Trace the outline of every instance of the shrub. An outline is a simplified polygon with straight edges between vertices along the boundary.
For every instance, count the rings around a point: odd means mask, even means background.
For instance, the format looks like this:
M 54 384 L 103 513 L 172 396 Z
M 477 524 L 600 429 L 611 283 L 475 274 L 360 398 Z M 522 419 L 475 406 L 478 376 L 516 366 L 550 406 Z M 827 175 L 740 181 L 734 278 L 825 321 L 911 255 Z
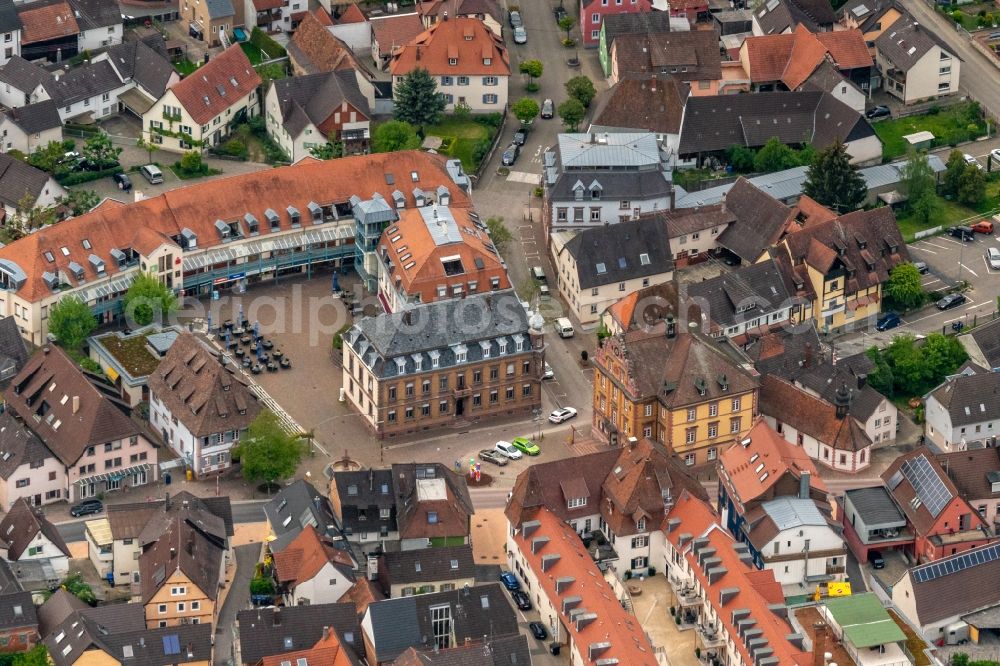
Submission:
M 503 115 L 498 112 L 493 112 L 495 113 L 483 114 L 475 116 L 475 121 L 481 124 L 494 128 L 498 128 L 502 125 L 503 119 Z
M 544 189 L 541 187 L 536 187 L 533 191 L 533 196 L 541 198 L 544 194 Z
M 100 364 L 89 357 L 84 357 L 80 359 L 79 364 L 81 368 L 92 373 L 100 374 L 102 371 Z
M 481 164 L 485 158 L 491 146 L 491 142 L 486 139 L 478 140 L 474 146 L 473 155 L 474 163 Z
M 248 151 L 246 144 L 238 139 L 230 139 L 224 143 L 220 151 L 221 154 L 237 157 L 241 157 L 245 159 L 247 157 Z
M 122 170 L 120 164 L 113 167 L 97 171 L 78 171 L 58 176 L 57 181 L 62 185 L 67 186 L 71 186 L 93 181 L 110 176 Z
M 287 53 L 285 49 L 269 36 L 258 28 L 254 27 L 251 33 L 249 42 L 265 53 L 264 54 L 268 59 L 281 58 L 285 57 Z
M 534 93 L 540 91 L 540 86 L 537 82 L 532 82 L 525 85 L 525 90 L 530 93 Z

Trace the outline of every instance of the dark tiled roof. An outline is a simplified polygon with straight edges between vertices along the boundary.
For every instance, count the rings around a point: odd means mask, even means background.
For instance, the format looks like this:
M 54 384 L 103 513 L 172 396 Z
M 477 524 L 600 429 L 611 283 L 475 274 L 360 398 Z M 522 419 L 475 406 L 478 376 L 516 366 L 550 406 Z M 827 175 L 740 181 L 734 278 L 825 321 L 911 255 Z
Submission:
M 41 440 L 9 412 L 5 412 L 0 417 L 0 478 L 7 479 L 22 465 L 41 465 L 46 459 L 54 457 Z
M 220 568 L 224 557 L 224 548 L 218 541 L 210 538 L 188 520 L 178 516 L 171 520 L 165 532 L 160 535 L 153 545 L 140 555 L 139 562 L 143 603 L 147 603 L 176 571 L 182 573 L 209 599 L 216 600 L 221 586 L 225 581 Z
M 397 522 L 400 539 L 468 536 L 470 529 L 470 521 L 474 508 L 464 475 L 456 473 L 441 463 L 420 464 L 406 463 L 392 465 L 397 503 Z M 439 481 L 443 484 L 446 498 L 442 500 L 424 496 L 420 486 Z
M 396 503 L 391 469 L 370 469 L 355 471 L 339 471 L 334 473 L 331 485 L 331 503 L 343 529 L 358 532 L 378 532 L 384 527 L 387 531 L 396 532 Z M 389 509 L 389 518 L 381 519 L 381 509 Z M 360 518 L 363 510 L 364 518 Z
M 993 491 L 993 478 L 1000 479 L 1000 448 L 982 448 L 938 454 L 937 459 L 959 491 L 960 495 L 969 501 L 1000 497 L 1000 492 Z
M 959 55 L 931 30 L 918 24 L 911 16 L 905 14 L 881 33 L 875 40 L 875 48 L 878 53 L 888 59 L 895 68 L 908 72 L 916 64 L 936 45 L 957 59 Z
M 685 105 L 690 89 L 689 84 L 677 80 L 673 75 L 645 74 L 624 76 L 604 96 L 594 115 L 592 126 L 654 132 L 658 134 L 679 134 Z
M 605 31 L 606 47 L 610 50 L 616 37 L 621 35 L 666 33 L 670 31 L 670 12 L 653 11 L 649 12 L 612 13 L 603 17 L 603 30 Z
M 18 207 L 19 202 L 28 194 L 36 200 L 40 197 L 50 178 L 48 174 L 40 170 L 6 154 L 0 154 L 0 202 L 12 207 Z
M 37 630 L 38 621 L 31 593 L 23 591 L 6 594 L 0 594 L 0 631 L 13 632 L 20 630 L 22 632 L 26 629 L 31 629 L 33 634 Z
M 61 127 L 62 123 L 56 102 L 50 99 L 11 109 L 5 113 L 26 133 L 35 134 L 47 130 Z
M 127 406 L 118 396 L 117 390 L 98 376 L 85 372 L 75 365 L 60 348 L 50 345 L 32 357 L 5 392 L 6 403 L 27 423 L 35 423 L 32 429 L 65 465 L 73 465 L 89 446 L 94 446 L 139 434 L 139 427 L 129 419 Z M 36 423 L 34 418 L 44 407 L 47 416 Z M 51 403 L 43 397 L 42 391 L 53 396 Z M 63 401 L 62 395 L 73 397 Z M 75 411 L 76 397 L 79 404 Z
M 15 7 L 13 0 L 0 0 L 0 32 L 12 32 L 22 29 L 22 24 Z
M 273 82 L 281 110 L 283 124 L 290 136 L 296 137 L 310 122 L 322 131 L 323 127 L 334 113 L 346 101 L 365 117 L 369 117 L 371 113 L 366 99 L 358 87 L 356 73 L 352 70 L 338 70 L 302 76 L 278 79 Z
M 519 525 L 531 511 L 540 507 L 546 507 L 562 520 L 567 521 L 595 514 L 595 503 L 599 502 L 602 493 L 601 486 L 615 465 L 621 452 L 618 448 L 549 462 L 535 464 L 518 474 L 505 512 L 510 524 Z M 571 509 L 566 505 L 569 500 L 583 498 L 582 489 L 586 489 L 587 505 Z M 568 491 L 574 497 L 566 497 Z
M 392 666 L 514 666 L 532 663 L 527 637 L 522 635 L 494 638 L 488 640 L 488 650 L 478 641 L 471 644 L 440 650 L 420 650 L 410 647 L 392 662 Z
M 741 176 L 726 194 L 725 203 L 726 207 L 736 218 L 735 222 L 720 235 L 718 243 L 748 263 L 756 262 L 767 248 L 778 242 L 786 229 L 792 214 L 792 209 L 753 185 Z
M 40 534 L 49 540 L 64 555 L 69 557 L 70 553 L 64 540 L 54 525 L 45 517 L 40 508 L 33 507 L 22 497 L 15 501 L 6 515 L 0 523 L 0 538 L 8 544 L 7 560 L 17 561 L 36 537 Z
M 959 426 L 995 420 L 1000 416 L 1000 373 L 988 372 L 980 372 L 972 375 L 960 374 L 946 381 L 930 393 L 948 412 L 952 426 Z
M 782 33 L 787 29 L 803 24 L 812 32 L 818 32 L 825 29 L 830 29 L 837 18 L 828 0 L 779 0 L 771 10 L 766 6 L 760 7 L 755 14 L 762 31 L 765 35 Z
M 279 550 L 288 544 L 306 525 L 313 524 L 321 535 L 333 536 L 329 527 L 335 525 L 335 519 L 330 502 L 314 486 L 304 479 L 300 479 L 281 489 L 275 497 L 264 506 L 265 514 L 273 532 L 279 539 L 272 544 L 272 550 Z
M 155 97 L 162 96 L 174 71 L 169 59 L 164 54 L 143 41 L 132 41 L 109 47 L 106 53 L 123 80 L 131 80 Z
M 76 662 L 84 652 L 93 648 L 104 649 L 103 641 L 113 633 L 122 632 L 145 632 L 145 613 L 142 604 L 121 603 L 72 610 L 62 621 L 48 632 L 43 639 L 55 666 L 70 666 Z M 119 655 L 119 660 L 124 661 L 124 654 Z
M 718 31 L 713 30 L 694 30 L 686 32 L 672 32 L 633 36 L 615 42 L 612 56 L 616 63 L 619 76 L 630 74 L 670 74 L 682 81 L 715 81 L 721 79 L 721 59 Z
M 205 663 L 211 661 L 213 650 L 213 628 L 210 623 L 194 625 L 184 625 L 128 631 L 111 631 L 107 636 L 99 635 L 97 642 L 103 651 L 121 663 L 138 666 L 172 666 L 185 663 Z M 180 653 L 174 652 L 173 643 L 168 637 L 175 637 Z
M 656 216 L 660 216 L 666 223 L 668 234 L 671 238 L 719 227 L 724 229 L 737 220 L 737 216 L 728 208 L 722 204 L 690 208 L 679 208 L 667 211 L 662 211 L 652 214 Z
M 990 369 L 1000 366 L 1000 320 L 996 320 L 987 324 L 976 327 L 971 335 Z
M 850 500 L 853 507 L 862 518 L 865 524 L 869 526 L 896 523 L 905 521 L 904 515 L 883 485 L 847 490 L 846 495 Z
M 19 56 L 15 55 L 4 65 L 0 69 L 0 82 L 10 85 L 14 89 L 27 94 L 41 86 L 46 88 L 52 81 L 52 77 L 47 71 L 40 67 Z
M 659 219 L 652 217 L 616 224 L 584 229 L 566 243 L 564 250 L 575 259 L 579 288 L 585 289 L 659 274 L 673 270 L 673 262 L 666 225 Z M 645 262 L 640 258 L 645 254 Z
M 46 84 L 46 88 L 57 105 L 61 107 L 68 106 L 79 101 L 122 87 L 122 82 L 109 61 L 101 61 L 82 65 L 73 68 L 59 77 Z
M 688 292 L 689 297 L 702 300 L 702 313 L 708 316 L 712 323 L 724 328 L 760 317 L 765 317 L 788 306 L 790 295 L 783 275 L 774 261 L 768 259 L 758 263 L 745 266 L 711 279 L 689 285 Z
M 659 170 L 646 170 L 635 172 L 595 171 L 562 171 L 550 189 L 550 197 L 553 201 L 562 202 L 576 201 L 574 189 L 581 183 L 585 188 L 596 181 L 601 185 L 602 196 L 607 199 L 647 199 L 670 194 L 672 187 L 669 175 Z
M 353 650 L 355 655 L 364 654 L 363 642 L 359 620 L 353 603 L 330 603 L 324 604 L 278 608 L 261 608 L 241 611 L 237 614 L 238 632 L 242 663 L 247 666 L 254 666 L 264 657 L 313 647 L 323 636 L 324 627 L 331 627 L 336 633 L 343 647 Z
M 73 9 L 76 20 L 81 31 L 109 27 L 122 24 L 122 14 L 118 6 L 105 0 L 70 0 L 70 4 Z
M 387 585 L 413 584 L 462 579 L 475 577 L 475 566 L 471 545 L 419 549 L 384 553 L 379 560 L 380 578 L 383 574 Z
M 997 605 L 996 582 L 1000 577 L 1000 557 L 984 557 L 984 562 L 961 568 L 950 566 L 951 562 L 960 558 L 972 558 L 971 562 L 979 562 L 975 555 L 979 549 L 966 551 L 922 566 L 910 569 L 906 575 L 910 575 L 913 589 L 913 598 L 920 624 L 925 625 Z M 916 573 L 922 569 L 929 569 L 936 566 L 940 574 L 922 582 Z
M 88 608 L 87 604 L 60 586 L 37 610 L 40 634 L 44 638 L 73 614 L 77 611 Z

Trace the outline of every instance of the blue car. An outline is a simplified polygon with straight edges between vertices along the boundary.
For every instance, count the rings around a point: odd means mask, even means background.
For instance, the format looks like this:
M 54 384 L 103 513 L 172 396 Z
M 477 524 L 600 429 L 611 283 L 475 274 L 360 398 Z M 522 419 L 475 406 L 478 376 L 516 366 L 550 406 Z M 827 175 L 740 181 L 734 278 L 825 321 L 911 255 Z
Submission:
M 500 574 L 500 580 L 506 589 L 513 592 L 514 591 L 520 590 L 520 584 L 515 576 L 512 572 L 507 571 Z
M 876 325 L 876 330 L 881 331 L 885 331 L 901 325 L 902 321 L 898 314 L 889 312 L 890 313 L 885 313 L 880 316 Z

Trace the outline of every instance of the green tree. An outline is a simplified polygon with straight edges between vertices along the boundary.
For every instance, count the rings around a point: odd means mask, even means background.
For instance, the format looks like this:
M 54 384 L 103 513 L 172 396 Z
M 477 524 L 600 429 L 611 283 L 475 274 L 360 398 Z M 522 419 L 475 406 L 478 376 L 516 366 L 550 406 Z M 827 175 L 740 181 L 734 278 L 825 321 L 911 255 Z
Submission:
M 902 263 L 892 269 L 889 279 L 885 287 L 885 294 L 894 307 L 905 310 L 909 310 L 920 306 L 924 300 L 924 292 L 920 273 L 912 263 Z
M 885 351 L 885 358 L 891 369 L 894 381 L 894 387 L 902 393 L 911 392 L 915 394 L 920 392 L 920 388 L 925 385 L 928 374 L 920 350 L 916 347 L 914 335 L 909 334 L 895 337 Z
M 955 196 L 959 188 L 959 185 L 966 166 L 970 166 L 965 161 L 963 153 L 958 150 L 953 150 L 949 155 L 946 165 L 946 169 L 944 173 L 941 188 L 944 194 Z
M 887 397 L 891 398 L 894 394 L 894 381 L 891 369 L 879 349 L 875 347 L 871 347 L 866 353 L 873 362 L 874 365 L 867 378 L 867 382 L 873 389 Z
M 409 123 L 416 127 L 418 135 L 422 137 L 424 127 L 438 122 L 447 105 L 445 98 L 438 91 L 436 82 L 426 69 L 417 68 L 401 78 L 397 84 L 394 91 L 395 107 L 395 119 Z
M 800 164 L 798 155 L 795 150 L 783 143 L 776 137 L 772 137 L 756 154 L 753 161 L 755 171 L 765 173 L 780 171 L 794 167 Z
M 921 349 L 921 355 L 924 363 L 928 369 L 930 386 L 940 382 L 946 376 L 953 373 L 968 359 L 968 355 L 964 347 L 956 336 L 948 336 L 937 333 L 927 336 Z
M 144 326 L 157 321 L 161 323 L 165 322 L 167 315 L 176 310 L 178 306 L 177 298 L 173 291 L 151 273 L 144 273 L 140 272 L 130 286 L 124 297 L 124 311 L 127 319 L 139 326 Z
M 310 154 L 317 159 L 324 160 L 329 160 L 338 158 L 343 156 L 343 145 L 340 141 L 328 142 L 324 144 L 315 146 L 310 149 Z
M 100 201 L 99 195 L 95 192 L 91 190 L 70 190 L 68 194 L 57 199 L 58 204 L 68 207 L 72 216 L 79 216 L 95 207 Z
M 941 209 L 942 205 L 936 193 L 936 178 L 925 153 L 919 153 L 911 150 L 906 161 L 901 170 L 901 184 L 908 198 L 907 205 L 910 211 L 925 225 L 929 224 Z
M 71 349 L 77 349 L 81 347 L 86 339 L 97 326 L 96 320 L 88 305 L 72 294 L 63 297 L 49 309 L 49 331 L 64 348 Z
M 518 100 L 511 105 L 511 112 L 519 119 L 522 124 L 528 124 L 537 117 L 540 111 L 539 104 L 533 99 L 525 97 Z
M 534 82 L 534 79 L 540 78 L 542 75 L 544 67 L 542 61 L 534 59 L 521 62 L 519 66 L 519 72 L 527 76 L 529 80 L 529 84 Z
M 15 213 L 6 226 L 8 234 L 12 239 L 19 238 L 30 231 L 44 227 L 57 221 L 56 211 L 51 207 L 35 206 L 36 200 L 32 195 L 27 193 L 18 201 Z
M 80 573 L 73 573 L 61 582 L 60 587 L 87 604 L 94 607 L 97 604 L 97 600 L 92 589 Z
M 855 167 L 850 164 L 850 158 L 843 144 L 838 141 L 818 153 L 809 168 L 803 190 L 806 194 L 822 205 L 841 213 L 852 211 L 860 207 L 867 195 L 867 187 L 864 180 Z
M 976 165 L 965 164 L 965 166 L 959 177 L 956 190 L 954 193 L 955 198 L 961 203 L 970 206 L 976 206 L 984 200 L 986 196 L 986 178 L 984 172 Z
M 727 157 L 729 165 L 738 173 L 747 173 L 754 171 L 754 164 L 755 154 L 753 150 L 741 145 L 733 145 L 727 151 Z
M 49 666 L 52 662 L 49 658 L 48 650 L 44 644 L 40 644 L 31 650 L 26 652 L 11 655 L 11 666 Z
M 179 162 L 181 169 L 189 173 L 199 173 L 205 170 L 206 166 L 203 159 L 201 152 L 196 150 L 192 150 L 184 153 Z
M 416 129 L 409 123 L 397 120 L 393 120 L 378 125 L 374 130 L 372 142 L 374 152 L 382 153 L 416 149 L 420 147 L 421 141 L 417 134 Z
M 153 152 L 159 147 L 153 143 L 151 137 L 145 140 L 141 134 L 136 141 L 136 147 L 147 152 L 148 158 L 148 162 L 152 163 L 153 157 Z
M 575 24 L 575 19 L 571 16 L 567 14 L 558 21 L 558 25 L 559 29 L 564 31 L 566 35 L 566 41 L 568 42 L 571 38 L 570 33 Z
M 591 102 L 596 95 L 596 90 L 591 80 L 587 76 L 579 75 L 568 80 L 565 85 L 565 88 L 569 97 L 578 100 L 584 108 L 588 108 Z
M 254 483 L 264 482 L 271 484 L 292 476 L 305 452 L 305 447 L 301 439 L 284 431 L 277 416 L 265 408 L 250 425 L 246 434 L 234 448 L 233 454 L 240 459 L 244 478 Z
M 108 134 L 104 132 L 99 132 L 86 140 L 81 150 L 82 157 L 97 170 L 109 168 L 117 164 L 120 155 L 122 151 L 121 147 L 114 146 Z
M 35 151 L 28 156 L 28 164 L 57 176 L 61 176 L 69 173 L 70 166 L 64 158 L 65 153 L 75 149 L 75 143 L 69 139 L 62 141 L 51 141 L 45 147 Z
M 513 238 L 512 234 L 506 226 L 502 217 L 489 217 L 486 222 L 492 243 L 496 248 L 502 254 Z
M 570 98 L 559 105 L 557 111 L 565 126 L 570 132 L 575 132 L 579 124 L 582 120 L 586 112 L 584 105 L 575 98 Z

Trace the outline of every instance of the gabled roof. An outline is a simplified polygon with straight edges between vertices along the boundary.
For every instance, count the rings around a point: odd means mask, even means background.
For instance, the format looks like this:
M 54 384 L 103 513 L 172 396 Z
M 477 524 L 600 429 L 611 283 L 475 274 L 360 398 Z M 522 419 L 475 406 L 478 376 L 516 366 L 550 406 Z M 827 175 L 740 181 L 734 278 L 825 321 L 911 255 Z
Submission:
M 388 55 L 396 49 L 406 45 L 425 30 L 418 13 L 410 13 L 381 17 L 374 17 L 370 22 L 374 40 L 378 43 L 380 55 Z
M 670 74 L 682 81 L 715 81 L 723 78 L 717 28 L 710 30 L 693 30 L 686 32 L 671 32 L 633 35 L 628 39 L 617 40 L 612 48 L 612 56 L 620 76 L 627 74 Z
M 757 83 L 780 81 L 790 90 L 797 90 L 822 63 L 829 63 L 839 70 L 847 70 L 872 66 L 872 60 L 861 31 L 856 29 L 833 32 L 811 32 L 805 25 L 801 24 L 791 33 L 747 37 L 744 44 L 750 80 Z
M 329 627 L 337 636 L 340 643 L 355 663 L 359 654 L 365 654 L 359 619 L 352 603 L 328 603 L 302 606 L 270 607 L 238 611 L 237 618 L 240 652 L 243 664 L 255 665 L 266 657 L 312 648 L 324 638 L 324 628 Z
M 658 134 L 679 134 L 685 104 L 690 92 L 690 86 L 672 75 L 652 74 L 630 74 L 623 77 L 604 95 L 593 116 L 592 127 L 626 129 L 639 132 L 646 131 Z M 628 17 L 633 14 L 621 14 Z
M 207 63 L 174 85 L 170 89 L 195 122 L 199 124 L 205 124 L 239 102 L 261 84 L 261 79 L 240 46 L 235 44 L 213 58 Z
M 348 5 L 347 9 L 339 16 L 337 18 L 337 24 L 341 25 L 367 22 L 367 18 L 357 5 L 352 3 Z
M 901 17 L 875 39 L 875 50 L 889 61 L 895 68 L 906 72 L 918 63 L 935 45 L 955 58 L 961 59 L 955 51 L 950 47 L 932 30 L 920 25 L 908 13 Z
M 350 666 L 355 663 L 351 649 L 345 649 L 335 631 L 326 626 L 323 631 L 323 636 L 313 647 L 300 650 L 290 651 L 265 657 L 260 661 L 260 666 L 279 666 L 292 663 L 319 666 Z
M 954 484 L 963 498 L 971 502 L 983 499 L 995 499 L 1000 497 L 1000 491 L 993 491 L 993 483 L 1000 483 L 1000 448 L 991 448 L 972 449 L 947 453 L 941 453 L 936 456 L 938 461 Z
M 618 323 L 622 330 L 632 330 L 644 325 L 652 325 L 663 321 L 668 314 L 677 318 L 679 313 L 677 285 L 675 281 L 664 283 L 651 285 L 633 292 L 611 305 L 607 311 Z M 637 312 L 636 308 L 641 305 L 641 311 Z
M 88 608 L 87 604 L 60 586 L 37 610 L 40 635 L 44 638 L 73 614 L 77 611 Z M 8 564 L 0 564 L 0 569 L 6 568 Z
M 976 327 L 971 334 L 971 338 L 975 343 L 987 366 L 987 370 L 1000 367 L 1000 320 L 993 321 Z
M 457 16 L 446 21 L 439 21 L 393 54 L 390 70 L 394 77 L 403 76 L 418 68 L 426 69 L 433 76 L 508 76 L 510 72 L 508 55 L 501 37 L 495 34 L 479 19 Z M 452 60 L 456 61 L 455 65 L 449 64 Z
M 530 664 L 531 658 L 527 635 L 521 635 L 493 638 L 488 641 L 488 649 L 478 643 L 451 647 L 441 650 L 423 650 L 412 647 L 406 650 L 392 662 L 392 666 L 512 666 L 516 664 Z
M 756 9 L 755 15 L 763 33 L 767 35 L 783 33 L 786 29 L 794 29 L 798 24 L 803 24 L 815 33 L 825 29 L 830 29 L 837 18 L 828 0 L 768 0 L 767 4 Z
M 311 525 L 322 535 L 332 536 L 336 528 L 335 520 L 330 501 L 325 497 L 310 483 L 303 479 L 299 479 L 282 489 L 264 506 L 264 511 L 272 531 L 279 539 L 270 543 L 272 552 L 277 552 L 285 548 L 302 530 Z
M 925 626 L 946 619 L 997 605 L 996 582 L 1000 577 L 1000 543 L 967 550 L 967 551 L 909 569 L 904 575 L 910 578 L 917 617 L 912 619 Z
M 40 466 L 46 460 L 54 457 L 42 441 L 29 429 L 13 415 L 12 411 L 7 411 L 0 415 L 0 479 L 9 480 L 16 470 L 23 465 Z
M 348 591 L 346 591 L 337 602 L 353 604 L 359 616 L 363 616 L 367 609 L 368 605 L 375 602 L 386 598 L 379 585 L 365 576 L 360 576 Z
M 123 80 L 131 80 L 155 97 L 160 97 L 165 92 L 167 85 L 175 71 L 168 58 L 145 42 L 138 40 L 115 45 L 106 50 L 109 59 Z
M 951 425 L 955 427 L 995 420 L 1000 417 L 1000 373 L 983 371 L 972 374 L 959 374 L 951 377 L 929 393 L 928 397 L 933 398 L 944 407 L 948 414 Z
M 276 92 L 282 115 L 282 122 L 291 137 L 297 137 L 310 122 L 322 132 L 329 131 L 327 125 L 334 113 L 339 110 L 344 102 L 349 103 L 361 116 L 360 120 L 370 117 L 371 113 L 367 100 L 358 88 L 357 75 L 354 70 L 341 70 L 277 79 L 272 82 Z
M 24 590 L 5 559 L 0 558 L 0 631 L 7 632 L 13 632 L 19 630 L 30 629 L 32 634 L 38 630 L 39 624 L 39 617 L 32 599 L 31 593 Z
M 567 521 L 595 514 L 595 506 L 600 500 L 603 483 L 614 467 L 621 452 L 617 450 L 608 450 L 547 462 L 533 464 L 518 474 L 504 513 L 512 525 L 518 525 L 529 518 L 534 509 L 544 507 L 558 516 L 560 520 Z M 570 499 L 585 499 L 583 506 L 569 508 L 568 503 Z
M 359 71 L 366 74 L 366 69 L 360 63 L 345 42 L 334 36 L 312 13 L 307 13 L 298 26 L 287 46 L 288 53 L 293 63 L 308 74 L 342 70 Z
M 0 539 L 7 544 L 7 558 L 11 561 L 18 561 L 32 543 L 39 535 L 43 536 L 57 548 L 64 556 L 69 557 L 70 553 L 68 547 L 57 529 L 45 516 L 40 508 L 33 507 L 22 497 L 16 500 L 0 523 Z M 48 552 L 48 557 L 56 557 L 54 553 Z
M 225 579 L 221 568 L 225 551 L 224 545 L 196 527 L 190 520 L 179 515 L 171 518 L 165 531 L 140 555 L 139 562 L 142 596 L 142 603 L 148 603 L 170 577 L 179 571 L 209 599 L 216 600 Z
M 52 80 L 51 74 L 39 66 L 15 54 L 0 69 L 0 82 L 8 84 L 14 89 L 27 94 L 38 88 L 47 86 Z
M 48 447 L 64 465 L 71 466 L 83 455 L 87 448 L 139 434 L 139 427 L 129 419 L 129 409 L 112 386 L 99 377 L 80 369 L 59 347 L 48 345 L 30 359 L 5 392 L 6 402 L 30 428 Z
M 475 564 L 471 545 L 430 548 L 383 553 L 379 560 L 379 576 L 385 578 L 385 583 L 392 585 L 420 584 L 433 582 L 475 578 Z
M 26 133 L 31 134 L 36 134 L 50 129 L 61 128 L 62 123 L 55 100 L 48 99 L 6 111 L 6 115 Z
M 724 199 L 726 207 L 736 218 L 734 223 L 720 234 L 718 243 L 748 263 L 755 263 L 767 248 L 778 242 L 787 229 L 793 212 L 789 207 L 750 183 L 747 179 L 740 177 L 727 193 Z
M 123 23 L 121 10 L 113 3 L 109 3 L 103 0 L 68 0 L 74 11 L 74 15 L 81 31 L 104 28 L 120 25 Z
M 932 532 L 942 511 L 954 500 L 959 497 L 959 492 L 928 447 L 921 447 L 913 451 L 897 457 L 882 474 L 882 478 L 894 499 L 920 536 L 927 536 Z M 983 520 L 970 508 L 973 519 L 981 526 Z
M 173 495 L 168 492 L 165 499 L 139 503 L 117 504 L 110 504 L 104 509 L 115 541 L 125 539 L 139 539 L 142 543 L 144 537 L 147 543 L 157 540 L 162 532 L 166 530 L 173 516 L 180 515 L 186 518 L 192 518 L 199 529 L 214 536 L 221 541 L 234 535 L 231 501 L 228 496 L 199 498 L 186 491 L 182 491 Z
M 785 277 L 773 259 L 768 258 L 758 263 L 751 264 L 689 286 L 688 296 L 701 302 L 703 314 L 708 317 L 713 329 L 722 329 L 760 317 L 765 317 L 789 305 L 791 296 Z
M 312 580 L 327 564 L 333 564 L 346 578 L 353 578 L 354 562 L 346 552 L 335 548 L 331 542 L 320 536 L 314 526 L 308 524 L 282 551 L 273 553 L 276 579 L 290 590 L 294 590 L 299 584 Z
M 588 289 L 602 285 L 612 284 L 665 273 L 672 271 L 674 266 L 666 225 L 658 218 L 646 218 L 582 230 L 565 244 L 564 249 L 575 260 L 579 289 Z
M 610 13 L 604 16 L 602 22 L 602 28 L 605 34 L 605 40 L 606 48 L 610 51 L 615 39 L 621 35 L 646 34 L 665 33 L 670 32 L 670 12 L 653 11 L 651 12 L 638 12 Z
M 469 536 L 470 522 L 474 509 L 465 476 L 440 463 L 407 463 L 392 465 L 397 503 L 397 523 L 400 539 Z
M 22 27 L 21 44 L 26 45 L 77 35 L 80 31 L 74 12 L 69 3 L 64 0 L 55 2 L 26 4 L 18 6 L 18 12 Z
M 51 658 L 56 666 L 70 666 L 78 660 L 84 652 L 93 649 L 103 649 L 102 640 L 108 637 L 113 632 L 145 632 L 145 612 L 141 604 L 128 603 L 87 607 L 72 611 L 66 618 L 43 638 Z M 193 627 L 211 625 L 189 625 Z
M 394 489 L 394 481 L 391 469 L 370 469 L 353 471 L 333 471 L 330 487 L 330 499 L 332 508 L 342 528 L 348 532 L 380 532 L 383 528 L 387 531 L 397 531 L 396 520 L 396 499 Z M 389 511 L 389 518 L 383 518 L 381 513 L 384 509 Z
M 861 425 L 852 417 L 838 418 L 834 404 L 810 394 L 785 380 L 773 375 L 765 375 L 762 381 L 760 396 L 760 412 L 776 419 L 836 450 L 855 452 L 871 447 L 872 443 Z
M 0 32 L 14 32 L 23 28 L 15 6 L 13 0 L 0 0 Z
M 20 207 L 20 203 L 26 195 L 32 197 L 36 201 L 41 197 L 44 190 L 51 180 L 48 174 L 22 161 L 5 154 L 0 154 L 0 203 L 15 208 Z

